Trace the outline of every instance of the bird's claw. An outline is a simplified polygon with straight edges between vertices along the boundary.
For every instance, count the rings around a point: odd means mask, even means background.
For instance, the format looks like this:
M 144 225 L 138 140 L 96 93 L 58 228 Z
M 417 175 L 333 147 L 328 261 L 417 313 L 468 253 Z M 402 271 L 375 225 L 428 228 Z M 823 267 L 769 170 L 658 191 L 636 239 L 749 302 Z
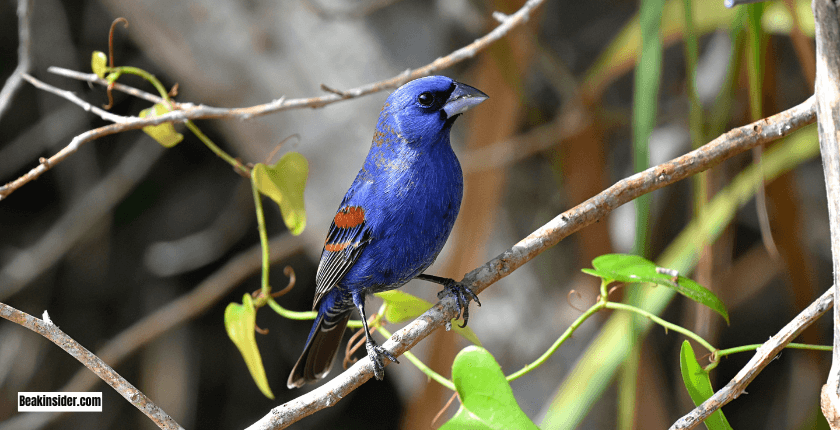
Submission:
M 395 363 L 399 364 L 399 362 L 391 353 L 381 346 L 373 342 L 369 341 L 366 344 L 367 354 L 373 364 L 374 375 L 377 380 L 382 380 L 384 377 L 384 366 L 383 357 L 384 357 Z
M 455 319 L 463 318 L 463 324 L 459 326 L 462 328 L 466 327 L 469 317 L 469 300 L 472 299 L 480 308 L 481 304 L 477 295 L 465 284 L 450 279 L 444 286 L 444 289 L 438 293 L 438 298 L 442 299 L 447 296 L 451 296 L 455 299 L 458 310 L 458 314 Z

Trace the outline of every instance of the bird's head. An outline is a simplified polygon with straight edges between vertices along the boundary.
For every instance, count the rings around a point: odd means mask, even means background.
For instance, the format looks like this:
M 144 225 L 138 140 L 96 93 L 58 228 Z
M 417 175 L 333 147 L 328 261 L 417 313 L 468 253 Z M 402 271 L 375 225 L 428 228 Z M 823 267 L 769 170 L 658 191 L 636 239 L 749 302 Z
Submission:
M 409 142 L 422 142 L 430 139 L 437 140 L 442 136 L 448 136 L 449 129 L 454 121 L 460 114 L 486 100 L 488 96 L 479 90 L 468 85 L 463 84 L 444 76 L 430 76 L 411 81 L 400 87 L 389 96 L 379 121 L 386 120 L 398 128 L 398 132 Z

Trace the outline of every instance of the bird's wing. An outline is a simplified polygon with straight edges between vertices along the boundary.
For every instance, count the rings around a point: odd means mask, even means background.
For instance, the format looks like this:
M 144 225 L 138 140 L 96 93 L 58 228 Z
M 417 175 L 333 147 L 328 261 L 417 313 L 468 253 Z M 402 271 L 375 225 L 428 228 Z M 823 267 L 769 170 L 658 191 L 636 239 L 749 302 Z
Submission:
M 316 308 L 321 298 L 331 290 L 346 274 L 357 260 L 362 251 L 370 240 L 370 231 L 365 221 L 365 210 L 360 206 L 342 206 L 335 216 L 328 232 L 318 269 L 316 277 L 316 291 L 312 309 Z

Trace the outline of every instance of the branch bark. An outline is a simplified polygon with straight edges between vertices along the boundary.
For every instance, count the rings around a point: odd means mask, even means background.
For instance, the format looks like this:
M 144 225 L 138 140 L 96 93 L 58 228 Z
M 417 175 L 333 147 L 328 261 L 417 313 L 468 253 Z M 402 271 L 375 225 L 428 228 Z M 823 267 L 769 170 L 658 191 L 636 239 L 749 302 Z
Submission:
M 703 420 L 721 407 L 744 393 L 747 386 L 780 352 L 804 330 L 823 315 L 833 305 L 835 294 L 835 286 L 827 290 L 822 296 L 811 304 L 760 347 L 758 349 L 753 357 L 728 384 L 696 408 L 673 424 L 669 430 L 677 430 L 692 429 L 701 424 Z
M 462 281 L 479 293 L 571 234 L 599 220 L 616 208 L 642 195 L 666 186 L 710 168 L 739 153 L 785 136 L 816 120 L 815 96 L 786 111 L 727 132 L 704 146 L 677 158 L 626 178 L 579 205 L 561 214 L 498 256 L 466 275 Z M 278 407 L 252 425 L 247 430 L 263 430 L 284 428 L 305 417 L 334 404 L 372 377 L 370 362 L 366 356 L 350 368 L 318 388 Z M 382 346 L 397 357 L 457 315 L 454 299 L 447 297 L 393 336 Z
M 812 6 L 815 17 L 816 69 L 815 94 L 817 98 L 817 111 L 820 145 L 826 184 L 830 229 L 835 295 L 840 295 L 840 283 L 837 278 L 840 273 L 840 12 L 836 3 L 831 0 L 812 0 Z M 824 413 L 833 429 L 840 429 L 840 355 L 840 307 L 834 307 L 834 346 L 832 362 L 826 385 L 823 389 L 821 405 Z
M 147 315 L 123 331 L 95 352 L 97 357 L 111 366 L 117 366 L 140 349 L 170 330 L 200 315 L 230 292 L 235 287 L 261 269 L 262 247 L 258 244 L 237 255 L 199 284 L 190 292 Z M 53 413 L 51 414 L 19 414 L 0 424 L 2 430 L 22 429 L 33 430 L 42 428 L 52 423 L 64 414 Z M 272 264 L 288 258 L 301 250 L 301 243 L 286 233 L 270 240 L 269 245 Z M 100 379 L 85 369 L 80 369 L 68 382 L 56 391 L 67 392 L 80 392 L 92 390 Z
M 466 275 L 464 280 L 479 292 L 510 273 L 567 236 L 595 222 L 619 206 L 645 194 L 705 170 L 743 151 L 785 136 L 798 129 L 816 121 L 816 98 L 813 96 L 801 104 L 778 114 L 730 131 L 699 149 L 620 181 L 608 189 L 556 218 L 489 262 Z M 342 374 L 318 389 L 276 408 L 268 415 L 253 425 L 253 429 L 280 428 L 333 404 L 371 377 L 366 357 Z M 446 298 L 408 326 L 396 333 L 384 346 L 397 355 L 404 352 L 456 315 L 454 301 Z M 163 116 L 152 119 L 158 122 L 166 121 Z M 122 126 L 126 124 L 115 124 L 107 127 Z
M 103 380 L 153 421 L 160 429 L 184 429 L 147 397 L 100 359 L 58 328 L 55 324 L 34 317 L 5 304 L 0 302 L 0 317 L 20 325 L 43 336 L 54 343 L 79 361 Z
M 0 188 L 0 201 L 17 189 L 39 176 L 77 150 L 82 144 L 101 137 L 112 134 L 167 122 L 176 123 L 199 119 L 228 118 L 246 119 L 292 109 L 311 108 L 319 108 L 340 101 L 355 98 L 398 87 L 407 81 L 430 75 L 464 60 L 474 57 L 479 52 L 503 37 L 514 28 L 527 21 L 535 8 L 542 4 L 544 0 L 528 0 L 518 11 L 510 15 L 494 14 L 494 18 L 500 21 L 500 25 L 484 36 L 465 46 L 420 68 L 406 71 L 392 78 L 348 90 L 336 91 L 320 97 L 288 99 L 284 96 L 266 104 L 242 108 L 219 108 L 202 105 L 178 104 L 179 109 L 157 117 L 149 118 L 130 118 L 121 122 L 92 130 L 77 136 L 62 150 L 24 175 Z M 67 95 L 55 93 L 64 97 Z

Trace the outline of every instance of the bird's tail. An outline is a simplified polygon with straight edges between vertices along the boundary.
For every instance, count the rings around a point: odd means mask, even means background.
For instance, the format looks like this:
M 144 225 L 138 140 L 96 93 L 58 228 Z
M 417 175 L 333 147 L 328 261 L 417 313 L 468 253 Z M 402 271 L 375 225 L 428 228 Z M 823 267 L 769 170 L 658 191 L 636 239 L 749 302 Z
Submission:
M 337 355 L 341 340 L 352 312 L 348 311 L 337 315 L 324 314 L 320 312 L 314 323 L 303 352 L 294 367 L 287 381 L 287 388 L 298 388 L 305 384 L 322 378 L 328 374 Z

